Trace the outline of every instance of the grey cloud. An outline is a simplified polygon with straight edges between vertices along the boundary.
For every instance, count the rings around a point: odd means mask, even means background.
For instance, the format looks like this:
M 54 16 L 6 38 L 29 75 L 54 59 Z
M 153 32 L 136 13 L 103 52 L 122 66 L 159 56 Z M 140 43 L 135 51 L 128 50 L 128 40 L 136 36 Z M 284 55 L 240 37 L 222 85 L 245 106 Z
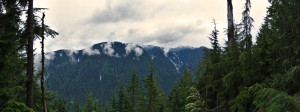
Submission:
M 125 48 L 126 52 L 126 56 L 127 55 L 132 51 L 134 51 L 136 56 L 138 57 L 142 55 L 143 54 L 143 50 L 136 45 L 138 44 L 134 44 L 130 43 L 128 45 L 127 43 Z
M 67 56 L 71 58 L 70 59 L 71 63 L 75 63 L 76 61 L 75 56 L 74 58 L 74 54 L 77 54 L 79 52 L 76 50 L 68 50 L 67 52 Z
M 106 42 L 108 43 L 104 44 L 104 49 L 103 50 L 104 54 L 109 55 L 107 56 L 120 57 L 119 54 L 115 53 L 113 52 L 115 52 L 113 48 L 112 47 L 112 43 L 110 42 Z
M 88 47 L 90 48 L 83 49 L 83 54 L 89 55 L 93 55 L 100 54 L 99 50 L 95 49 L 92 49 L 92 47 Z
M 177 26 L 167 25 L 172 27 L 168 27 L 161 29 L 159 29 L 152 34 L 145 36 L 147 37 L 143 37 L 147 39 L 146 41 L 155 41 L 159 44 L 163 44 L 167 43 L 176 42 L 182 39 L 188 35 L 188 34 L 197 33 L 195 32 L 200 33 L 205 31 L 205 29 L 201 28 L 199 28 L 199 24 L 198 23 L 186 25 L 179 26 L 181 25 Z
M 140 2 L 129 2 L 129 1 L 118 5 L 114 7 L 110 6 L 112 5 L 108 3 L 105 10 L 96 10 L 91 18 L 88 22 L 93 23 L 99 23 L 97 24 L 106 23 L 116 23 L 122 21 L 135 21 L 142 20 L 146 18 L 144 13 L 139 10 L 141 7 L 142 3 Z
M 37 72 L 40 70 L 41 70 L 41 58 L 42 58 L 41 54 L 35 54 L 34 59 L 34 67 Z M 45 66 L 48 66 L 49 65 L 49 61 L 53 60 L 55 56 L 55 53 L 53 52 L 47 52 L 49 53 L 45 53 Z

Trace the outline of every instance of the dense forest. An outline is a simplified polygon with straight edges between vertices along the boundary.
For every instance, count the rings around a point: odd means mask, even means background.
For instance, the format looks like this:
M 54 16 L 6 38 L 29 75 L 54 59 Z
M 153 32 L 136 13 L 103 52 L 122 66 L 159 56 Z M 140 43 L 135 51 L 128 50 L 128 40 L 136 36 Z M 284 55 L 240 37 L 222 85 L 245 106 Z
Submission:
M 203 60 L 199 62 L 196 69 L 187 68 L 183 73 L 179 81 L 175 82 L 169 94 L 165 94 L 158 83 L 152 59 L 149 60 L 150 65 L 147 74 L 144 78 L 140 78 L 136 70 L 132 70 L 132 75 L 128 83 L 121 83 L 119 90 L 113 94 L 110 102 L 99 101 L 92 93 L 86 96 L 86 103 L 82 104 L 75 100 L 69 101 L 62 100 L 57 94 L 44 88 L 44 59 L 42 58 L 42 71 L 35 71 L 33 64 L 34 52 L 33 42 L 41 39 L 42 49 L 41 54 L 44 55 L 44 36 L 55 38 L 54 37 L 59 34 L 44 23 L 44 19 L 47 19 L 47 14 L 41 14 L 46 8 L 33 8 L 33 0 L 0 0 L 0 7 L 0 111 L 7 112 L 19 112 L 23 111 L 32 112 L 38 111 L 61 112 L 143 112 L 204 112 L 208 111 L 225 112 L 229 111 L 236 112 L 247 112 L 251 111 L 268 112 L 300 112 L 300 7 L 300 0 L 269 0 L 270 4 L 264 22 L 261 27 L 256 38 L 256 42 L 252 42 L 253 38 L 251 34 L 253 19 L 250 15 L 251 8 L 251 4 L 250 0 L 245 0 L 241 23 L 234 23 L 233 16 L 234 18 L 232 0 L 227 0 L 227 13 L 228 25 L 227 32 L 228 40 L 225 46 L 221 47 L 218 40 L 219 31 L 217 28 L 217 22 L 213 20 L 214 28 L 209 36 L 211 43 L 211 49 L 205 49 Z M 21 19 L 25 14 L 26 20 Z

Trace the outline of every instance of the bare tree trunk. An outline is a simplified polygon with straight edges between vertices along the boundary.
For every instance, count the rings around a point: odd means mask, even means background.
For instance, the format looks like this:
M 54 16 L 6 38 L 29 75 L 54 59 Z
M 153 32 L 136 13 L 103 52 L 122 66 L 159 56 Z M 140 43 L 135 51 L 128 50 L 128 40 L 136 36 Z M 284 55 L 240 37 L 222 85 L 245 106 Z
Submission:
M 228 46 L 232 46 L 232 45 L 234 41 L 234 31 L 233 16 L 233 11 L 232 0 L 227 0 L 227 12 L 228 26 L 228 35 L 227 33 L 228 39 Z
M 34 69 L 33 64 L 33 40 L 34 36 L 33 29 L 33 0 L 29 0 L 28 11 L 28 37 L 27 54 L 27 78 L 26 87 L 27 85 L 26 94 L 26 106 L 30 107 L 28 108 L 33 108 L 33 75 Z
M 43 12 L 42 21 L 42 39 L 41 44 L 42 48 L 41 55 L 42 53 L 42 58 L 41 62 L 42 64 L 41 79 L 41 86 L 42 94 L 41 92 L 42 97 L 42 101 L 43 107 L 42 112 L 47 112 L 46 102 L 45 97 L 44 80 L 44 71 L 45 73 L 44 66 L 45 59 L 44 52 L 44 32 L 45 28 L 44 23 L 45 14 Z

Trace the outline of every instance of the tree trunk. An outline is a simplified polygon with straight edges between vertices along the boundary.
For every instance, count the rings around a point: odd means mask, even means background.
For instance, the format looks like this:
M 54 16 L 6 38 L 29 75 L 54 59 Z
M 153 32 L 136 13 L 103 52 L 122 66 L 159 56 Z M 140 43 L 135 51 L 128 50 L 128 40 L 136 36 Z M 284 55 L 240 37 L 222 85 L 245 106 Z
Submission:
M 42 55 L 42 59 L 41 61 L 42 65 L 41 78 L 41 86 L 42 94 L 41 92 L 42 97 L 42 101 L 43 107 L 42 112 L 47 112 L 46 102 L 45 97 L 44 80 L 44 71 L 45 73 L 44 68 L 45 57 L 44 54 L 44 32 L 45 28 L 44 23 L 45 14 L 43 12 L 42 21 L 42 39 L 41 43 L 42 49 L 41 53 Z
M 29 0 L 28 11 L 28 37 L 27 54 L 27 76 L 26 87 L 27 85 L 26 94 L 26 104 L 29 108 L 33 108 L 33 75 L 34 69 L 33 64 L 33 40 L 34 36 L 33 31 L 33 0 Z
M 228 39 L 228 46 L 232 46 L 232 45 L 234 41 L 234 31 L 233 16 L 233 11 L 232 0 L 227 0 L 227 17 L 228 21 L 227 19 L 228 23 L 228 35 L 227 33 Z

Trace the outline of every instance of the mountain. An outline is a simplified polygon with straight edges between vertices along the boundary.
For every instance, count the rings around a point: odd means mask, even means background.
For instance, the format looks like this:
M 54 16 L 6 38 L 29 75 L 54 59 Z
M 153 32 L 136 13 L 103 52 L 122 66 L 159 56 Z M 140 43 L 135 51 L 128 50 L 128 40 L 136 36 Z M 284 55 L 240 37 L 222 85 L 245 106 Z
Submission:
M 167 95 L 168 94 L 174 82 L 178 80 L 189 61 L 189 53 L 190 55 L 192 68 L 196 68 L 197 63 L 200 58 L 197 58 L 198 55 L 202 56 L 204 47 L 196 48 L 176 48 L 172 49 L 167 53 L 164 52 L 164 48 L 153 46 L 145 46 L 143 47 L 135 44 L 115 42 L 103 42 L 92 46 L 89 48 L 75 51 L 69 50 L 60 50 L 48 53 L 47 64 L 47 70 L 45 75 L 46 79 L 46 87 L 50 90 L 56 91 L 62 98 L 68 101 L 72 100 L 78 100 L 82 103 L 84 103 L 86 97 L 89 92 L 91 92 L 99 99 L 103 101 L 109 101 L 112 96 L 118 89 L 120 84 L 126 86 L 130 78 L 132 70 L 136 70 L 138 76 L 142 79 L 147 75 L 149 70 L 150 60 L 153 59 L 154 71 L 159 84 Z

